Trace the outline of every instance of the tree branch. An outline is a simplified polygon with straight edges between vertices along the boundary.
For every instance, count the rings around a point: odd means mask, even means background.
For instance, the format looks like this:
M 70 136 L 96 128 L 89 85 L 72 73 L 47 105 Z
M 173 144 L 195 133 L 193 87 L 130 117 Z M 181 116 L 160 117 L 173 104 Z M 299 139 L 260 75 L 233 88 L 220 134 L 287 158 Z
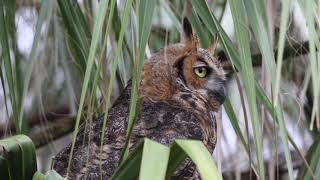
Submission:
M 290 43 L 290 45 L 286 46 L 284 49 L 283 59 L 286 60 L 290 59 L 291 58 L 307 54 L 308 52 L 309 54 L 309 42 L 307 41 L 303 42 L 297 43 Z M 251 56 L 253 66 L 256 67 L 261 66 L 262 62 L 262 55 L 260 54 L 256 54 Z M 233 71 L 232 64 L 230 61 L 226 60 L 222 62 L 222 64 L 224 70 L 231 71 Z M 274 50 L 275 58 L 276 59 L 278 52 L 278 50 L 276 49 Z M 221 50 L 217 52 L 218 56 L 223 54 L 222 50 Z

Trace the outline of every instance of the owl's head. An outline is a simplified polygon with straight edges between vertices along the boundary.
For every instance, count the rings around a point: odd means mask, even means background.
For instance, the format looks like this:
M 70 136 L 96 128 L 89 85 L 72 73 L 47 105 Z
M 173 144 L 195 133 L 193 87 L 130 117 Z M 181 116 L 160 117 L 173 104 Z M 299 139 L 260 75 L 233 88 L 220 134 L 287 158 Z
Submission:
M 218 60 L 214 58 L 209 50 L 198 47 L 198 41 L 187 18 L 184 18 L 182 23 L 183 27 L 183 35 L 181 43 L 171 45 L 163 49 L 158 53 L 154 54 L 150 59 L 146 60 L 143 71 L 142 78 L 142 94 L 151 98 L 152 99 L 168 101 L 169 102 L 176 101 L 180 104 L 188 106 L 190 108 L 197 108 L 200 104 L 210 106 L 212 110 L 216 111 L 224 101 L 226 95 L 225 82 L 225 74 Z

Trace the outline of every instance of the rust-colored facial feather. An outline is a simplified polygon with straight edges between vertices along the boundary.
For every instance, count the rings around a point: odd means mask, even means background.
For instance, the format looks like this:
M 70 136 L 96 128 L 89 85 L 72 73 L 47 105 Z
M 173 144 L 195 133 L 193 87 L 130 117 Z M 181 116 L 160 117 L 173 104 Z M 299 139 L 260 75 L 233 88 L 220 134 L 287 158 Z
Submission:
M 196 75 L 194 71 L 195 65 L 197 64 L 198 58 L 196 55 L 189 55 L 189 56 L 185 58 L 183 63 L 179 65 L 182 65 L 183 73 L 186 83 L 189 87 L 192 87 L 196 89 L 201 89 L 205 87 L 207 82 L 207 78 L 205 77 L 202 78 Z

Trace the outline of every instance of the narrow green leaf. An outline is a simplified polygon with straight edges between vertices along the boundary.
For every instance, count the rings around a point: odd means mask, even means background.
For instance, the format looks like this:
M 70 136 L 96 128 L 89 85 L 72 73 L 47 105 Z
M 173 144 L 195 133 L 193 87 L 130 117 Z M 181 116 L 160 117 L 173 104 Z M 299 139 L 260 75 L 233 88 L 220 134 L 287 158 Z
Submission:
M 7 117 L 11 116 L 9 114 L 9 109 L 7 97 L 6 94 L 7 96 L 7 92 L 5 84 L 5 80 L 4 75 L 2 70 L 2 66 L 0 66 L 0 75 L 1 83 L 3 91 L 4 96 L 2 97 L 4 97 L 4 101 L 6 112 Z
M 268 27 L 266 25 L 263 14 L 262 15 L 258 5 L 258 3 L 254 0 L 250 0 L 246 1 L 243 1 L 246 8 L 246 9 L 248 16 L 247 16 L 253 30 L 254 34 L 256 38 L 263 57 L 266 63 L 267 70 L 268 76 L 272 78 L 274 81 L 276 74 L 276 67 L 274 57 L 274 53 L 273 51 L 271 42 L 268 31 Z
M 278 105 L 275 109 L 276 115 L 276 117 L 274 117 L 278 119 L 279 128 L 280 126 L 281 139 L 283 143 L 285 155 L 286 163 L 287 161 L 288 172 L 290 179 L 294 179 L 293 172 L 293 168 L 291 154 L 290 149 L 289 151 L 288 134 L 287 129 L 285 124 L 282 109 L 281 99 L 279 97 Z
M 281 21 L 280 28 L 280 33 L 278 43 L 277 63 L 277 71 L 275 84 L 274 91 L 274 100 L 275 106 L 277 106 L 279 93 L 280 88 L 281 74 L 282 64 L 284 47 L 285 41 L 285 37 L 287 29 L 288 24 L 289 12 L 289 6 L 290 8 L 289 0 L 283 0 L 282 3 L 281 8 L 282 6 L 281 14 L 281 18 L 280 23 Z
M 316 51 L 316 45 L 319 50 L 319 44 L 320 44 L 319 40 L 319 36 L 315 28 L 315 24 L 314 13 L 316 10 L 317 5 L 315 1 L 299 1 L 302 5 L 306 19 L 308 28 L 309 42 L 309 46 L 310 52 L 309 54 L 311 71 L 312 85 L 314 98 L 312 99 L 314 100 L 311 118 L 310 128 L 312 131 L 314 123 L 314 122 L 316 118 L 320 119 L 320 112 L 319 108 L 320 102 L 320 81 L 319 83 L 320 73 L 319 60 Z
M 244 146 L 245 149 L 247 149 L 247 144 L 241 130 L 239 126 L 239 121 L 233 109 L 230 99 L 227 97 L 223 105 L 233 127 L 237 135 L 237 136 L 240 140 Z
M 311 168 L 314 173 L 314 176 L 313 176 L 305 165 L 301 166 L 301 167 L 299 170 L 298 177 L 297 179 L 301 180 L 305 180 L 320 179 L 320 139 L 318 135 L 315 141 L 314 141 L 312 146 L 309 149 L 306 155 L 306 158 Z
M 210 10 L 206 1 L 204 0 L 192 0 L 192 4 L 196 11 L 201 17 L 203 21 L 207 27 L 212 27 L 208 29 L 213 36 L 218 30 L 215 25 L 215 22 L 213 20 L 214 18 Z

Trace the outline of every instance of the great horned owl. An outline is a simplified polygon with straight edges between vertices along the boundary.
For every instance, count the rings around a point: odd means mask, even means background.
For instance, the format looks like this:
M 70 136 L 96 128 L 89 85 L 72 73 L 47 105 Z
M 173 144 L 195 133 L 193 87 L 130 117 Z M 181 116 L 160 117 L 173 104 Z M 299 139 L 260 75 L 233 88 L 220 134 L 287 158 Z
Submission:
M 166 145 L 168 145 L 175 139 L 194 139 L 203 141 L 207 148 L 212 153 L 215 147 L 216 139 L 216 122 L 213 112 L 217 110 L 223 102 L 226 94 L 225 89 L 225 75 L 218 61 L 210 55 L 209 51 L 198 47 L 197 40 L 193 34 L 191 25 L 185 17 L 183 20 L 183 33 L 184 37 L 182 42 L 171 45 L 161 50 L 146 61 L 143 68 L 141 83 L 139 89 L 139 93 L 143 98 L 140 111 L 133 129 L 130 145 L 130 152 L 145 137 Z M 81 127 L 77 136 L 71 168 L 68 174 L 70 179 L 100 179 L 101 172 L 103 179 L 110 179 L 119 163 L 120 154 L 125 142 L 129 111 L 131 85 L 130 82 L 124 91 L 113 105 L 108 114 L 107 129 L 105 134 L 102 157 L 100 157 L 100 140 L 103 118 L 99 118 L 92 123 L 90 128 Z M 172 179 L 199 179 L 197 171 L 193 163 L 187 159 L 179 169 L 175 173 Z M 70 145 L 54 157 L 54 169 L 59 173 L 65 177 L 66 173 L 71 146 Z M 102 164 L 102 172 L 98 169 L 100 164 Z

